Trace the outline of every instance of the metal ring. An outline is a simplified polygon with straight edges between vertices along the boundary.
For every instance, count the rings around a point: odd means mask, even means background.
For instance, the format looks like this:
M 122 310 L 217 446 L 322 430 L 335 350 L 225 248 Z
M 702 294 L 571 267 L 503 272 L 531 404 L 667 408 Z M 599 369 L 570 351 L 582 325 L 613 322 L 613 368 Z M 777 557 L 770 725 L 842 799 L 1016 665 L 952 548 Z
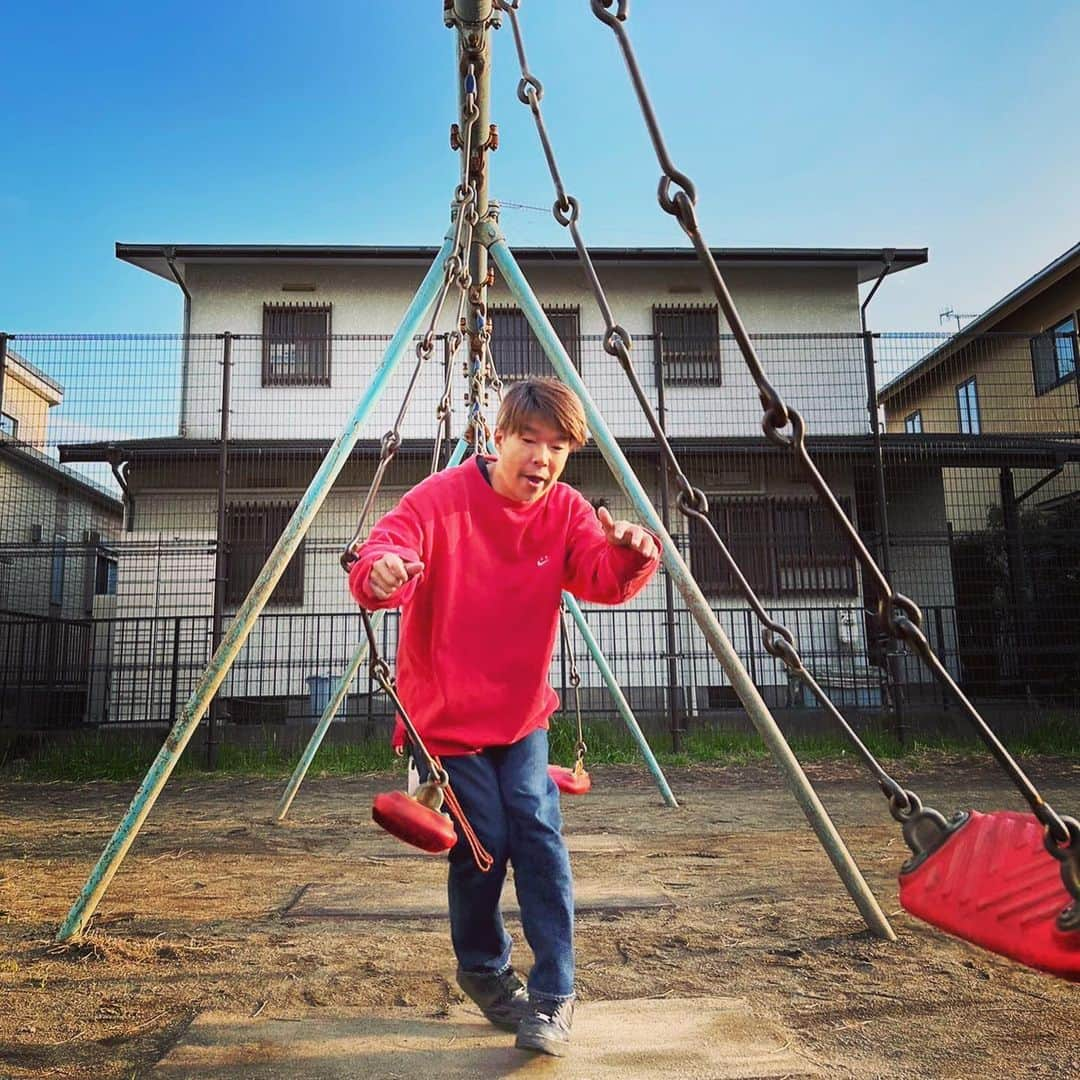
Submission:
M 350 573 L 352 568 L 357 562 L 359 557 L 357 552 L 350 545 L 342 553 L 339 558 L 340 565 L 346 573 Z
M 519 81 L 517 89 L 517 97 L 522 103 L 531 107 L 538 105 L 542 101 L 544 90 L 542 83 L 532 74 L 525 74 Z M 533 95 L 528 94 L 529 88 L 533 89 Z
M 895 638 L 903 640 L 915 639 L 915 645 L 924 644 L 929 648 L 929 644 L 922 633 L 923 613 L 914 601 L 900 593 L 894 592 L 883 601 L 883 610 L 885 625 Z
M 1071 857 L 1074 851 L 1080 851 L 1080 822 L 1070 817 L 1062 817 L 1055 814 L 1056 821 L 1052 820 L 1044 823 L 1044 845 L 1049 854 L 1060 861 L 1064 861 Z M 1060 825 L 1065 831 L 1065 840 L 1057 839 L 1053 834 L 1055 825 Z
M 779 446 L 790 448 L 796 445 L 796 437 L 791 415 L 785 404 L 778 398 L 769 404 L 763 393 L 763 403 L 767 407 L 761 422 L 763 432 L 768 440 Z M 792 423 L 792 432 L 786 435 L 783 429 Z
M 684 514 L 708 515 L 709 506 L 708 499 L 704 492 L 699 489 L 691 487 L 687 489 L 681 489 L 676 497 L 676 507 Z
M 579 219 L 580 209 L 578 200 L 572 196 L 564 194 L 563 199 L 555 202 L 553 206 L 553 215 L 558 223 L 564 227 L 568 227 Z M 562 204 L 565 200 L 565 208 Z
M 678 202 L 679 195 L 685 195 L 686 199 L 690 204 L 691 213 L 697 200 L 696 188 L 692 180 L 682 172 L 674 169 L 661 176 L 658 186 L 658 200 L 661 206 L 665 211 L 681 220 Z M 673 196 L 670 191 L 672 183 L 677 183 L 682 190 Z M 696 214 L 693 221 L 696 228 Z
M 903 823 L 922 810 L 922 803 L 920 798 L 912 792 L 900 788 L 900 794 L 905 801 L 902 807 L 896 793 L 890 794 L 890 813 L 894 820 Z
M 613 13 L 607 10 L 616 0 L 590 0 L 593 13 L 603 22 L 614 29 L 618 28 L 619 23 L 626 20 L 628 16 L 629 0 L 617 0 L 618 5 L 617 10 Z
M 629 351 L 632 347 L 632 340 L 625 328 L 618 324 L 613 324 L 606 330 L 603 340 L 603 349 L 610 355 L 614 356 L 629 362 Z
M 693 235 L 699 233 L 699 224 L 694 203 L 684 191 L 678 191 L 673 200 L 675 208 L 674 215 L 685 232 L 689 235 Z

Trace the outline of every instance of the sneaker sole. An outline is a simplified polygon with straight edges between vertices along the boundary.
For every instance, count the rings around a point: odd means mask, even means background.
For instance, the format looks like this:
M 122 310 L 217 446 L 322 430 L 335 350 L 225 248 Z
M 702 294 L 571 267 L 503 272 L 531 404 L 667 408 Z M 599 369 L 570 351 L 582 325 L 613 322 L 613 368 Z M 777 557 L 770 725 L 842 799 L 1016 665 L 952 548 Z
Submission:
M 488 1021 L 488 1022 L 502 1030 L 514 1033 L 518 1031 L 523 1016 L 512 1017 L 508 1017 L 504 1015 L 493 1014 L 482 1009 L 481 1012 Z
M 518 1049 L 534 1051 L 557 1057 L 565 1056 L 569 1047 L 569 1043 L 545 1038 L 537 1035 L 519 1033 L 514 1046 Z

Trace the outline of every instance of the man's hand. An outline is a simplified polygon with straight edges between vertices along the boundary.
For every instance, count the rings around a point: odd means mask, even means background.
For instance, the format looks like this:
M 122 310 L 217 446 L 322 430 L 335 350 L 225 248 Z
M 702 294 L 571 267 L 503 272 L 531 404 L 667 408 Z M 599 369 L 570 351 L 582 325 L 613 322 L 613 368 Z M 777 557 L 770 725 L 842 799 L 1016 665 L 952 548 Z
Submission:
M 378 558 L 372 566 L 368 580 L 369 591 L 379 600 L 388 599 L 412 578 L 424 570 L 424 563 L 419 561 L 407 563 L 396 554 L 387 554 Z
M 630 547 L 645 559 L 655 559 L 660 552 L 652 535 L 642 527 L 623 520 L 615 521 L 608 510 L 601 506 L 597 512 L 598 519 L 608 542 L 615 546 Z

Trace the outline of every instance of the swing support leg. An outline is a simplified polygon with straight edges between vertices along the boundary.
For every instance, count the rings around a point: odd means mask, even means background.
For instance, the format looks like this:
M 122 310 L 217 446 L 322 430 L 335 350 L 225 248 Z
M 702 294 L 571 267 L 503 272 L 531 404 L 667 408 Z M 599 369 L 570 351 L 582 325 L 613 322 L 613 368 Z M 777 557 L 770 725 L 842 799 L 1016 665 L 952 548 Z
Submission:
M 491 223 L 482 223 L 476 239 L 488 245 L 495 264 L 559 376 L 582 400 L 591 432 L 607 464 L 644 523 L 661 539 L 664 564 L 754 725 L 784 775 L 796 799 L 870 931 L 882 939 L 897 940 L 894 931 L 758 691 L 711 609 L 641 484 L 611 432 L 530 287 L 499 230 Z
M 678 803 L 643 733 L 621 688 L 589 626 L 576 600 L 571 594 L 564 592 L 563 597 L 569 611 L 575 622 L 628 729 L 635 740 L 667 806 L 677 808 Z
M 342 433 L 333 444 L 234 618 L 113 835 L 58 932 L 57 941 L 67 941 L 81 933 L 91 917 L 194 732 L 244 644 L 262 610 L 358 441 L 362 425 L 385 389 L 390 376 L 406 352 L 438 294 L 445 277 L 445 263 L 454 247 L 453 227 L 424 278 L 367 389 Z
M 333 720 L 345 698 L 348 688 L 356 676 L 367 655 L 369 646 L 367 636 L 363 635 L 353 656 L 332 694 L 280 800 L 276 813 L 276 821 L 284 820 Z M 463 459 L 470 445 L 465 439 L 460 439 L 447 463 L 446 468 L 458 465 Z M 384 616 L 382 611 L 371 613 L 371 623 L 374 630 L 379 628 Z

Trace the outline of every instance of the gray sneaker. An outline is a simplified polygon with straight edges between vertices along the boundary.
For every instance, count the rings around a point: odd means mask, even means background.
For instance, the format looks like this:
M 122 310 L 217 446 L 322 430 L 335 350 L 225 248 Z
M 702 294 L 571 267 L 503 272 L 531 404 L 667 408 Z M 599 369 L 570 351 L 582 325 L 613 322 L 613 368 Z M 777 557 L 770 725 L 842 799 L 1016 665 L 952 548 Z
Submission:
M 571 1028 L 574 1009 L 574 999 L 559 1002 L 531 1002 L 529 1010 L 517 1029 L 516 1048 L 537 1051 L 556 1057 L 564 1056 L 569 1048 Z
M 470 973 L 457 969 L 456 980 L 460 988 L 480 1009 L 486 1019 L 496 1026 L 509 1031 L 517 1031 L 521 1020 L 530 1011 L 526 986 L 511 968 L 499 975 L 490 975 L 479 973 Z

